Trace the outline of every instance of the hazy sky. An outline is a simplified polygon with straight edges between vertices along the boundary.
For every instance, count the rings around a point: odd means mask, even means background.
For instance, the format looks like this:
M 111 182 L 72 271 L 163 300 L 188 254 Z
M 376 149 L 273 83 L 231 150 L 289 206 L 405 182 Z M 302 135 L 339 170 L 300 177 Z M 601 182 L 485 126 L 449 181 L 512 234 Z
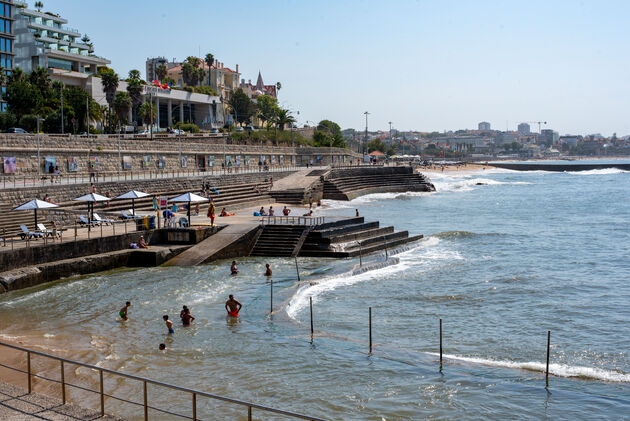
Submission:
M 242 78 L 255 80 L 260 69 L 266 84 L 282 82 L 279 104 L 299 112 L 298 122 L 332 119 L 345 128 L 365 129 L 364 111 L 369 111 L 369 129 L 386 129 L 390 120 L 399 130 L 435 130 L 476 128 L 479 121 L 489 121 L 493 128 L 514 130 L 519 122 L 544 120 L 561 134 L 630 134 L 630 1 L 534 1 L 435 1 L 354 1 L 324 0 L 308 1 L 111 0 L 105 1 L 67 0 L 44 0 L 45 10 L 59 13 L 70 21 L 68 25 L 90 35 L 95 45 L 95 53 L 110 59 L 115 70 L 123 76 L 134 67 L 145 73 L 145 58 L 155 56 L 182 59 L 189 55 L 210 53 L 231 68 L 238 62 Z

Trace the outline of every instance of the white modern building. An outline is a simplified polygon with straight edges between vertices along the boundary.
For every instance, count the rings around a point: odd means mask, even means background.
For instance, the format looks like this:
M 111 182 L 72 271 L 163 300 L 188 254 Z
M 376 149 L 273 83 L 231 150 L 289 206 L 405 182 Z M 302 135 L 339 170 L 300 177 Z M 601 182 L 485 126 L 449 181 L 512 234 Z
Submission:
M 94 55 L 92 45 L 87 37 L 82 38 L 78 30 L 67 27 L 67 20 L 53 13 L 29 9 L 25 2 L 15 1 L 14 6 L 14 13 L 13 32 L 15 36 L 14 49 L 14 66 L 28 73 L 39 67 L 48 69 L 52 79 L 61 79 L 65 82 L 74 85 L 84 86 L 88 76 L 97 73 L 99 66 L 105 66 L 111 61 Z

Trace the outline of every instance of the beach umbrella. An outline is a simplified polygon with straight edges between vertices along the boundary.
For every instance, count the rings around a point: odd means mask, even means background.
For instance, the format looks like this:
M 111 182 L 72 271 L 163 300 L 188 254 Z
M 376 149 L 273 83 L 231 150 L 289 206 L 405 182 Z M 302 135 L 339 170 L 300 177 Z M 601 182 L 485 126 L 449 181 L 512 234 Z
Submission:
M 133 190 L 128 191 L 130 192 L 125 193 L 114 198 L 115 199 L 131 199 L 132 201 L 132 211 L 134 217 L 135 215 L 135 199 L 150 196 L 150 194 L 144 192 Z
M 34 199 L 23 204 L 13 209 L 14 211 L 23 210 L 34 210 L 34 218 L 35 226 L 37 226 L 37 210 L 42 209 L 53 208 L 58 207 L 58 205 L 37 199 Z
M 171 202 L 179 203 L 186 202 L 188 205 L 188 209 L 187 213 L 189 226 L 191 225 L 190 221 L 191 221 L 190 217 L 191 209 L 191 203 L 196 203 L 205 202 L 209 200 L 204 197 L 191 193 L 185 193 L 181 195 L 174 198 L 170 199 Z
M 88 202 L 88 217 L 90 222 L 93 221 L 93 207 L 95 202 L 106 202 L 112 199 L 95 193 L 90 193 L 71 200 L 78 201 Z M 88 230 L 91 230 L 91 225 L 88 223 Z

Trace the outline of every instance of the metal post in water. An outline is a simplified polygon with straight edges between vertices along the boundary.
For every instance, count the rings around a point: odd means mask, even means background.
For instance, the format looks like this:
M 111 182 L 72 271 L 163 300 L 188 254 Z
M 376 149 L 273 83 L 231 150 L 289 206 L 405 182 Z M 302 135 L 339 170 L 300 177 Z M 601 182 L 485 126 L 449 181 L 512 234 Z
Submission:
M 192 405 L 193 417 L 193 421 L 197 421 L 197 395 L 198 394 L 194 393 L 192 395 Z
M 99 369 L 100 385 L 100 398 L 101 414 L 102 418 L 105 414 L 104 399 L 104 390 L 103 371 Z
M 312 340 L 314 335 L 313 318 L 313 312 L 312 301 L 312 297 L 309 297 L 310 311 L 310 324 L 311 336 L 311 340 Z
M 440 343 L 439 347 L 440 355 L 440 371 L 442 371 L 442 360 L 443 360 L 442 356 L 443 352 L 442 341 L 442 321 L 441 317 L 439 321 L 440 337 Z
M 550 330 L 548 330 L 547 343 L 547 349 L 546 368 L 546 377 L 545 375 L 546 381 L 546 388 L 548 388 L 549 384 L 549 379 L 548 381 L 549 375 L 549 371 L 550 351 Z
M 146 380 L 144 381 L 143 381 L 144 401 L 144 420 L 147 421 L 148 421 L 148 401 L 147 384 Z
M 273 312 L 273 280 L 270 280 L 270 314 L 274 313 Z
M 64 361 L 62 360 L 60 360 L 61 364 L 61 380 L 62 398 L 62 402 L 65 406 L 66 402 L 66 395 L 65 382 L 65 378 Z
M 372 351 L 372 309 L 373 308 L 369 307 L 369 352 L 371 355 Z
M 27 351 L 27 363 L 28 389 L 28 393 L 31 394 L 32 392 L 31 370 L 31 355 L 30 351 Z

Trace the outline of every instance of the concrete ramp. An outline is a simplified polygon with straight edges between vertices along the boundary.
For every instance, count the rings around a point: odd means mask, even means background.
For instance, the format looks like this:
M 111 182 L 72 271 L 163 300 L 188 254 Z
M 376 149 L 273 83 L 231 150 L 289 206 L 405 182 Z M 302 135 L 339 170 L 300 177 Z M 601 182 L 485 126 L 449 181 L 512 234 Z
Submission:
M 214 260 L 223 258 L 247 256 L 255 243 L 258 235 L 259 227 L 258 223 L 240 223 L 228 225 L 213 235 L 209 237 L 180 254 L 174 258 L 166 262 L 163 266 L 194 266 Z

